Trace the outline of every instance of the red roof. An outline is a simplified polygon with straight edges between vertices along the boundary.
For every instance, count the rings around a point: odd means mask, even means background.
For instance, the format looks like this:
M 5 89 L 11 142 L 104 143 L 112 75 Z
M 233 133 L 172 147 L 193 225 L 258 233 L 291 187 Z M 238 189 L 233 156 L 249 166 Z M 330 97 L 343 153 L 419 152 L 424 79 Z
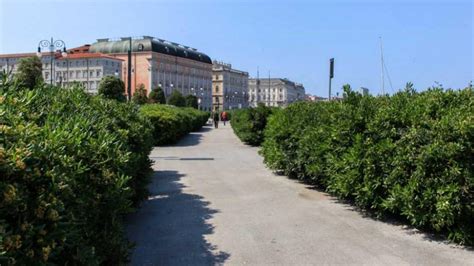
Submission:
M 73 54 L 68 54 L 67 57 L 64 57 L 58 58 L 59 60 L 66 59 L 79 59 L 96 58 L 104 58 L 122 61 L 125 61 L 121 59 L 111 56 L 106 55 L 101 53 L 71 53 Z
M 85 45 L 78 47 L 70 49 L 68 49 L 68 53 L 85 53 L 89 52 L 90 46 L 90 44 L 85 44 Z
M 32 57 L 38 55 L 35 53 L 17 53 L 13 54 L 0 54 L 0 58 L 19 58 L 28 57 Z M 48 52 L 43 52 L 42 55 L 44 56 L 48 56 L 51 54 Z

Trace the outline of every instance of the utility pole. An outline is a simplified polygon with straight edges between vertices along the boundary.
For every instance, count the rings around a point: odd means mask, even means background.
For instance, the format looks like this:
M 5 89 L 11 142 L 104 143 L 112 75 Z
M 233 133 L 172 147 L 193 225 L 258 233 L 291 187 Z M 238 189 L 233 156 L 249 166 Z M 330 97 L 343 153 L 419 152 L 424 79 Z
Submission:
M 382 95 L 385 95 L 384 86 L 384 63 L 383 54 L 382 39 L 383 38 L 379 37 L 380 41 L 381 60 L 381 81 Z
M 334 58 L 331 58 L 330 61 L 330 65 L 329 82 L 329 91 L 328 100 L 331 100 L 331 83 L 332 79 L 334 76 Z

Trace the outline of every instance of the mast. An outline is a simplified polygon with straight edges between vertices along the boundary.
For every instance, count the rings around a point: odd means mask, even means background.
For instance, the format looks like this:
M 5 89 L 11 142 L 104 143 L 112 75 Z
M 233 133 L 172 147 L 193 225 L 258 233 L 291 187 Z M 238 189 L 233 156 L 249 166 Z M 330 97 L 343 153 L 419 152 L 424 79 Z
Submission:
M 382 95 L 385 95 L 384 84 L 384 65 L 383 52 L 383 48 L 382 39 L 383 38 L 379 37 L 380 41 L 380 45 L 381 61 L 381 81 Z

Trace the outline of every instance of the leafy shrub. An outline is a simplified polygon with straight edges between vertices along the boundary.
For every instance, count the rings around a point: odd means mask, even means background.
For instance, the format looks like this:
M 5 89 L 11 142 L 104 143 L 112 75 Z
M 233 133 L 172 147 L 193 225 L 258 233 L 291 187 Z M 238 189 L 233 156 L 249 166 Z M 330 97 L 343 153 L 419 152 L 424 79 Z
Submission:
M 142 114 L 150 120 L 154 126 L 154 133 L 153 133 L 155 145 L 161 145 L 174 143 L 191 131 L 196 131 L 206 124 L 209 117 L 209 113 L 200 111 L 193 108 L 179 108 L 174 106 L 155 104 L 150 104 L 148 105 L 144 105 L 141 109 Z
M 158 88 L 153 89 L 150 93 L 148 97 L 149 97 L 149 103 L 154 103 L 165 104 L 166 102 L 164 93 L 161 87 L 156 87 Z
M 252 108 L 236 110 L 232 112 L 232 120 L 231 125 L 235 133 L 244 143 L 255 146 L 259 146 L 263 140 L 263 133 L 267 123 L 267 119 L 270 115 L 275 109 L 259 104 L 256 108 Z
M 186 101 L 182 94 L 177 90 L 173 90 L 173 91 L 170 96 L 168 100 L 168 104 L 171 105 L 173 105 L 177 107 L 185 107 L 186 105 Z
M 265 162 L 269 167 L 306 182 L 319 185 L 341 198 L 353 200 L 358 206 L 370 210 L 378 216 L 395 215 L 407 220 L 412 225 L 448 235 L 450 240 L 470 245 L 474 244 L 474 159 L 473 141 L 474 137 L 474 91 L 471 87 L 457 91 L 434 88 L 418 93 L 409 87 L 404 91 L 391 96 L 377 97 L 363 96 L 345 87 L 345 99 L 341 102 L 297 103 L 276 112 L 269 119 L 261 152 Z
M 104 98 L 108 99 L 112 99 L 123 102 L 126 100 L 125 95 L 125 86 L 123 82 L 120 78 L 112 76 L 106 76 L 101 79 L 101 80 L 99 84 L 98 93 L 100 95 Z
M 34 56 L 32 57 L 24 58 L 20 59 L 17 72 L 14 76 L 16 82 L 23 88 L 33 88 L 42 83 L 43 83 L 42 68 L 42 62 L 38 57 Z M 9 74 L 11 73 L 6 73 Z
M 126 262 L 130 246 L 124 238 L 121 217 L 147 195 L 146 186 L 151 170 L 151 163 L 148 156 L 152 148 L 152 127 L 149 121 L 141 116 L 136 105 L 107 100 L 86 94 L 81 88 L 63 89 L 55 87 L 38 87 L 33 90 L 18 90 L 14 85 L 1 85 L 0 91 L 0 264 L 39 265 L 53 264 L 72 265 L 122 264 Z
M 198 107 L 198 98 L 196 96 L 192 95 L 187 95 L 185 98 L 185 104 L 186 102 L 185 106 L 187 107 L 191 107 L 197 109 L 198 109 L 199 105 Z
M 142 84 L 140 84 L 133 94 L 132 99 L 133 102 L 140 105 L 145 104 L 148 102 L 147 92 L 144 85 Z

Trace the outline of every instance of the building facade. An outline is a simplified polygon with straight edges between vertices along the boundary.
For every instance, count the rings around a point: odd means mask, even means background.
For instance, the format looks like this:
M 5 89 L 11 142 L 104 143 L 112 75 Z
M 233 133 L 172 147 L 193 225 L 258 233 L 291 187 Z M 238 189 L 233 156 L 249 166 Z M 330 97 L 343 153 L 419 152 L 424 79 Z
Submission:
M 142 83 L 149 94 L 152 88 L 161 87 L 165 93 L 165 97 L 169 96 L 173 90 L 178 90 L 184 95 L 195 95 L 199 97 L 200 107 L 202 110 L 211 111 L 212 103 L 212 61 L 207 55 L 187 46 L 147 36 L 131 40 L 132 53 L 131 64 L 132 69 L 131 78 L 131 91 L 132 95 L 136 88 Z M 91 53 L 103 53 L 123 60 L 121 75 L 127 87 L 128 52 L 130 45 L 130 38 L 122 38 L 118 40 L 102 39 L 98 39 L 97 42 L 91 45 L 89 51 Z
M 122 60 L 117 58 L 97 53 L 74 53 L 70 51 L 64 54 L 58 52 L 54 54 L 53 67 L 51 72 L 51 53 L 42 53 L 41 56 L 43 78 L 46 84 L 51 82 L 56 85 L 66 86 L 73 83 L 79 83 L 83 85 L 86 90 L 91 93 L 97 93 L 98 85 L 101 79 L 105 76 L 111 75 L 121 77 Z M 13 75 L 17 72 L 20 59 L 29 57 L 38 56 L 36 53 L 23 53 L 21 54 L 10 54 L 0 55 L 0 70 L 3 70 Z
M 221 63 L 223 62 L 213 61 L 212 76 L 212 97 L 213 111 L 217 111 L 247 108 L 248 106 L 248 72 L 233 69 L 231 64 Z
M 17 53 L 15 54 L 6 54 L 0 55 L 0 71 L 4 71 L 9 74 L 14 74 L 17 72 L 20 61 L 23 57 L 24 58 L 39 56 L 35 53 Z M 59 52 L 54 54 L 53 65 L 53 71 L 51 72 L 51 53 L 41 53 L 42 71 L 43 77 L 46 83 L 49 83 L 51 79 L 51 73 L 53 73 L 53 83 L 55 83 L 54 70 L 54 60 L 61 55 Z
M 117 58 L 97 53 L 80 53 L 74 54 L 75 53 L 56 59 L 55 72 L 55 83 L 61 85 L 66 86 L 75 83 L 79 83 L 83 85 L 87 92 L 94 94 L 98 92 L 98 87 L 102 78 L 106 76 L 114 76 L 122 78 L 121 70 L 122 68 L 122 60 Z
M 282 107 L 286 106 L 291 103 L 305 99 L 305 89 L 303 85 L 289 80 L 284 78 L 269 78 L 265 79 L 253 78 L 248 80 L 249 98 L 249 103 L 251 107 L 256 107 L 258 103 L 262 103 L 268 106 L 277 106 Z

